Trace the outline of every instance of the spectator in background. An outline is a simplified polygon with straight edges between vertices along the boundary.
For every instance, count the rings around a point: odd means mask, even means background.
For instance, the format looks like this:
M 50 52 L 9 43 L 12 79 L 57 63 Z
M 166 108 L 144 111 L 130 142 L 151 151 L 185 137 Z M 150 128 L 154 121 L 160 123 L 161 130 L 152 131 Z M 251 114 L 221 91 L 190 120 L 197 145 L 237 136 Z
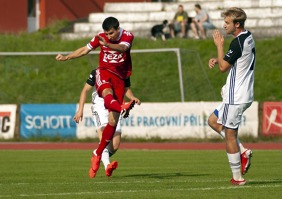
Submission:
M 183 39 L 186 35 L 186 31 L 187 31 L 189 27 L 187 23 L 188 21 L 188 13 L 185 11 L 184 10 L 183 5 L 179 5 L 178 7 L 178 11 L 176 12 L 174 17 L 172 21 L 171 21 L 169 25 L 171 38 L 175 38 L 175 33 L 181 32 L 181 36 Z
M 204 39 L 206 39 L 206 30 L 209 29 L 215 29 L 215 27 L 212 23 L 208 14 L 206 10 L 202 9 L 200 5 L 199 4 L 195 4 L 194 11 L 195 9 L 196 15 L 192 21 L 192 22 L 190 25 L 191 28 L 194 34 L 194 38 L 197 39 L 199 39 L 199 30 L 201 33 L 201 37 Z

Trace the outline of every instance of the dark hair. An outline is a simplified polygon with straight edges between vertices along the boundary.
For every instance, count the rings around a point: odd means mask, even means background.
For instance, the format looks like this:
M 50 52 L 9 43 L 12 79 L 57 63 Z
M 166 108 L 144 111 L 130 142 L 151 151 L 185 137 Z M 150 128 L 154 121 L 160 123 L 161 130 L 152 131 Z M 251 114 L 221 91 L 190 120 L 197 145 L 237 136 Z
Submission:
M 119 26 L 119 22 L 116 18 L 112 17 L 107 17 L 109 18 L 106 18 L 103 22 L 102 26 L 103 30 L 109 31 L 111 28 L 115 28 L 113 29 L 117 30 Z
M 196 7 L 201 10 L 201 8 L 200 4 L 195 4 L 195 8 Z
M 168 24 L 168 20 L 164 20 L 163 23 L 164 25 Z

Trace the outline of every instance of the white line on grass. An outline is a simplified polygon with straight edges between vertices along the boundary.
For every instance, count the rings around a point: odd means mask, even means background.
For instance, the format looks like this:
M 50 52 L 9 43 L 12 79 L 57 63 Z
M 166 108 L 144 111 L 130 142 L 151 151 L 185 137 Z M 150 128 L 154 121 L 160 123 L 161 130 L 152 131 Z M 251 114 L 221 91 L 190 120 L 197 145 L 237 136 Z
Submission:
M 137 184 L 141 183 L 152 184 L 159 183 L 164 182 L 159 180 L 151 181 L 147 181 L 143 180 L 137 181 L 119 181 L 113 180 L 112 182 L 110 178 L 109 181 L 95 181 L 95 184 Z M 171 183 L 202 183 L 221 182 L 226 182 L 226 179 L 215 179 L 213 180 L 170 180 Z M 38 184 L 45 184 L 43 185 L 50 184 L 58 184 L 58 185 L 62 184 L 63 185 L 80 184 L 83 182 L 79 181 L 81 182 L 36 182 L 37 185 Z M 0 183 L 0 186 L 7 185 L 28 185 L 35 184 L 35 183 L 23 182 L 19 182 L 21 183 Z M 248 180 L 248 182 L 270 182 L 281 181 L 279 180 L 272 179 L 270 180 L 258 180 L 252 179 L 254 180 Z M 92 183 L 94 181 L 89 181 L 89 183 Z
M 153 192 L 164 191 L 159 189 L 158 189 L 155 189 L 151 190 L 130 190 L 112 191 L 108 191 L 88 192 L 75 192 L 55 193 L 49 193 L 43 194 L 45 193 L 39 194 L 28 194 L 8 195 L 0 195 L 0 198 L 7 197 L 37 197 L 54 196 L 58 196 L 77 195 L 81 195 L 100 194 L 107 194 L 124 193 L 128 193 L 145 192 L 149 192 L 147 191 Z M 246 185 L 244 186 L 236 186 L 220 187 L 216 187 L 196 188 L 190 188 L 184 189 L 186 188 L 178 189 L 167 189 L 165 190 L 172 191 L 201 191 L 220 190 L 226 190 L 240 188 L 240 189 L 257 188 L 278 188 L 282 187 L 282 185 L 260 185 L 256 186 Z

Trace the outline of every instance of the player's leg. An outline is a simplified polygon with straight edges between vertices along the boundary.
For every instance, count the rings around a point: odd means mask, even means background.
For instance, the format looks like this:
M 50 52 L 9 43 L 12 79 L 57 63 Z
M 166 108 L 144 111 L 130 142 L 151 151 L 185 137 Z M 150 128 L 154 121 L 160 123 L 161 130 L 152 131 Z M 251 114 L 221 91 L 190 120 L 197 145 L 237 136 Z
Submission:
M 96 151 L 97 155 L 99 156 L 102 152 L 104 149 L 112 139 L 116 129 L 117 124 L 119 120 L 120 114 L 124 117 L 128 117 L 129 113 L 129 112 L 133 107 L 136 101 L 132 100 L 127 104 L 123 104 L 124 94 L 125 93 L 124 88 L 124 80 L 121 79 L 115 75 L 111 74 L 110 72 L 106 72 L 105 77 L 106 75 L 105 79 L 109 78 L 110 83 L 106 84 L 107 83 L 100 85 L 98 89 L 99 95 L 103 97 L 105 102 L 105 106 L 109 111 L 109 118 L 108 123 L 105 128 L 103 132 L 101 141 Z M 120 111 L 117 110 L 119 107 Z M 96 75 L 97 77 L 97 73 L 96 71 Z M 113 107 L 116 106 L 117 108 Z M 112 105 L 115 104 L 117 105 Z
M 219 123 L 223 125 L 223 129 L 225 133 L 226 151 L 230 167 L 233 175 L 232 180 L 231 179 L 232 184 L 241 185 L 245 184 L 247 182 L 242 178 L 241 171 L 241 162 L 240 149 L 237 141 L 239 124 L 241 123 L 242 115 L 247 106 L 243 105 L 236 105 L 224 104 L 219 108 L 218 113 L 218 123 Z
M 221 113 L 222 114 L 223 107 L 223 103 L 221 103 L 214 111 L 211 115 L 208 120 L 208 123 L 212 129 L 216 131 L 224 140 L 225 136 L 225 132 L 222 129 L 221 121 L 218 122 L 219 114 L 219 110 L 221 110 L 220 114 Z M 252 156 L 252 151 L 249 149 L 245 148 L 241 142 L 240 141 L 238 135 L 237 138 L 237 142 L 240 148 L 241 157 L 242 171 L 243 176 L 248 170 L 250 166 L 250 160 Z M 224 85 L 221 90 L 221 94 L 222 98 L 225 91 L 225 85 Z M 210 23 L 209 22 L 209 27 L 211 28 L 214 26 Z M 207 23 L 203 23 L 204 26 Z
M 105 127 L 102 134 L 101 140 L 98 147 L 96 151 L 97 156 L 98 155 L 102 154 L 102 152 L 111 141 L 113 137 L 116 130 L 117 122 L 118 124 L 119 116 L 120 114 L 116 112 L 110 111 L 109 114 L 108 124 Z
M 107 147 L 108 151 L 109 151 L 109 155 L 110 157 L 114 155 L 117 151 L 119 148 L 121 140 L 121 134 L 120 132 L 116 130 L 116 131 L 113 138 L 111 142 Z
M 109 114 L 108 110 L 104 108 L 104 100 L 101 98 L 96 95 L 98 94 L 93 94 L 92 97 L 93 104 L 91 110 L 92 108 L 92 112 L 94 124 L 97 128 L 97 132 L 98 134 L 99 140 L 101 140 L 103 131 L 108 122 L 108 118 Z M 112 156 L 117 150 L 119 146 L 121 138 L 121 130 L 120 121 L 117 126 L 117 127 L 116 131 L 112 140 L 103 151 L 102 153 L 101 160 L 103 162 L 107 176 L 111 176 L 112 171 L 117 168 L 117 161 L 115 161 L 111 163 L 110 160 L 110 156 Z M 96 148 L 93 152 L 94 154 L 95 152 Z
M 121 141 L 121 128 L 120 119 L 117 125 L 116 130 L 116 131 L 113 138 L 111 142 L 107 147 L 109 152 L 109 155 L 110 157 L 116 153 L 116 152 L 119 148 Z
M 127 118 L 129 114 L 129 111 L 133 108 L 135 104 L 135 100 L 132 100 L 128 103 L 123 103 L 124 93 L 124 80 L 121 79 L 117 76 L 105 70 L 101 70 L 97 69 L 96 72 L 96 80 L 98 80 L 95 85 L 98 92 L 99 96 L 103 98 L 105 107 L 110 111 L 121 113 L 122 118 Z
M 224 105 L 222 102 L 214 111 L 208 119 L 208 123 L 211 128 L 218 133 L 224 140 L 225 136 L 225 132 L 223 128 L 222 127 L 222 117 L 224 109 Z M 251 164 L 252 151 L 249 149 L 245 148 L 241 142 L 240 141 L 238 135 L 237 138 L 237 142 L 239 146 L 240 150 L 241 162 L 241 171 L 242 175 L 246 174 Z M 222 98 L 225 91 L 225 85 L 224 85 L 221 90 L 221 94 Z M 243 111 L 250 106 L 252 104 L 246 104 L 246 107 L 243 107 Z
M 221 124 L 218 123 L 218 110 L 222 105 L 222 104 L 216 109 L 215 109 L 213 113 L 209 116 L 208 121 L 208 125 L 224 139 L 225 137 L 225 133 Z M 240 153 L 242 154 L 246 152 L 247 150 L 251 150 L 250 149 L 246 149 L 240 141 L 238 136 L 237 138 L 237 142 L 240 148 Z
M 104 106 L 110 111 L 115 111 L 119 113 L 121 112 L 121 108 L 122 100 L 121 101 L 114 96 L 114 91 L 115 87 L 121 87 L 121 89 L 124 89 L 124 84 L 123 80 L 121 80 L 118 82 L 115 78 L 117 79 L 119 77 L 117 77 L 106 70 L 97 69 L 96 71 L 96 75 L 95 79 L 96 79 L 95 85 L 98 95 L 104 99 Z M 116 84 L 119 83 L 121 83 L 118 85 Z M 116 83 L 114 82 L 117 81 L 117 83 Z
M 114 97 L 113 90 L 110 88 L 105 88 L 102 93 L 103 99 L 104 97 L 105 107 L 111 111 L 118 112 L 116 113 L 121 113 L 121 115 L 123 118 L 127 118 L 129 114 L 129 111 L 134 107 L 135 103 L 134 99 L 127 103 L 121 103 L 117 100 Z
M 106 170 L 107 165 L 110 164 L 110 157 L 109 152 L 107 148 L 107 147 L 103 150 L 101 160 L 103 163 Z M 104 129 L 104 125 L 103 127 L 99 128 L 97 131 L 99 138 L 100 142 L 101 141 L 102 135 Z M 95 153 L 96 149 L 92 152 Z
M 118 121 L 121 114 L 125 113 L 124 117 L 128 117 L 129 113 L 129 109 L 130 111 L 134 105 L 135 101 L 132 100 L 129 104 L 122 104 L 124 95 L 124 81 L 115 75 L 114 75 L 106 70 L 97 69 L 96 72 L 96 84 L 95 84 L 98 94 L 104 98 L 104 102 L 105 106 L 109 111 L 108 123 L 103 130 L 102 137 L 98 146 L 91 159 L 91 167 L 89 171 L 89 175 L 91 178 L 95 177 L 97 171 L 98 171 L 103 151 L 112 139 L 115 132 Z
M 92 112 L 93 120 L 94 124 L 97 129 L 97 132 L 99 140 L 101 140 L 103 131 L 108 122 L 108 116 L 109 114 L 107 108 L 106 110 L 104 106 L 104 102 L 103 98 L 99 97 L 96 91 L 92 95 L 92 103 L 93 103 L 91 108 Z M 96 149 L 94 149 L 92 155 L 91 160 L 91 167 L 89 171 L 89 177 L 91 178 L 95 177 L 96 173 L 97 172 L 92 169 L 93 165 L 92 164 L 93 163 L 96 152 Z M 103 153 L 101 158 L 103 162 L 107 167 L 107 162 L 104 162 L 102 157 L 106 155 Z
M 251 161 L 252 155 L 253 153 L 251 149 L 246 148 L 242 147 L 242 149 L 240 144 L 239 143 L 241 154 L 241 169 L 242 175 L 246 174 L 248 171 L 251 165 Z M 251 106 L 252 103 L 246 103 L 248 104 L 243 104 L 242 107 L 242 115 L 244 111 Z
M 89 171 L 89 177 L 91 178 L 95 177 L 96 174 L 100 166 L 100 162 L 102 157 L 102 153 L 106 147 L 111 141 L 115 132 L 117 123 L 119 118 L 120 113 L 111 111 L 110 113 L 109 111 L 109 121 L 107 125 L 105 127 L 103 131 L 101 139 L 97 149 L 95 150 L 91 159 L 91 167 Z
M 118 162 L 116 161 L 110 162 L 110 157 L 118 150 L 120 143 L 121 137 L 121 133 L 117 131 L 116 131 L 112 140 L 103 151 L 102 153 L 101 160 L 102 161 L 104 165 L 105 171 L 106 176 L 111 176 L 114 169 L 115 170 L 118 166 Z M 102 133 L 104 128 L 99 128 L 98 131 L 99 138 L 101 141 L 102 135 Z
M 115 131 L 115 127 L 117 122 L 116 123 L 114 119 L 109 119 L 109 114 L 108 110 L 104 108 L 104 102 L 103 98 L 99 97 L 96 95 L 92 95 L 92 100 L 94 103 L 94 105 L 92 105 L 92 110 L 93 120 L 95 125 L 98 129 L 98 134 L 100 141 L 100 143 L 98 149 L 94 150 L 93 153 L 91 160 L 91 167 L 89 171 L 89 175 L 91 179 L 92 178 L 95 177 L 96 173 L 99 168 L 100 162 L 101 159 L 105 166 L 106 167 L 109 163 L 110 165 L 109 158 L 109 154 L 106 150 L 108 149 L 104 150 L 106 146 L 111 139 Z M 110 125 L 114 126 L 113 127 L 113 133 L 108 134 L 106 133 L 102 133 L 103 131 L 105 132 L 109 123 L 110 120 Z M 118 112 L 117 117 L 119 117 L 119 113 Z M 103 135 L 101 134 L 105 135 L 107 136 L 101 136 Z M 118 118 L 115 119 L 118 121 Z M 106 139 L 107 141 L 104 140 Z
M 225 135 L 226 147 L 226 151 L 230 167 L 230 168 L 232 172 L 232 176 L 231 183 L 235 185 L 244 185 L 246 182 L 243 178 L 241 174 L 241 161 L 239 147 L 237 143 L 237 129 L 235 129 L 225 128 Z
M 209 116 L 208 121 L 208 125 L 216 132 L 224 138 L 225 136 L 223 131 L 223 135 L 222 133 L 222 125 L 217 122 L 218 120 L 218 111 L 216 108 L 213 113 Z
M 104 89 L 103 88 L 102 95 L 103 99 L 104 97 L 104 104 L 106 108 L 112 111 L 121 112 L 121 104 L 114 98 L 113 91 L 111 87 L 109 87 Z
M 118 149 L 120 144 L 121 138 L 121 133 L 117 131 L 116 131 L 113 138 L 111 142 L 106 148 L 109 155 L 110 158 Z M 109 163 L 105 169 L 105 173 L 108 177 L 112 176 L 112 172 L 118 167 L 118 163 L 117 161 L 113 161 Z
M 121 128 L 120 119 L 117 125 L 116 130 L 116 131 L 112 140 L 108 146 L 106 147 L 109 157 L 110 157 L 115 154 L 118 149 L 120 145 L 121 139 Z M 116 161 L 111 161 L 113 162 L 109 163 L 105 169 L 105 172 L 106 176 L 110 177 L 115 169 L 117 169 L 118 165 L 118 162 Z

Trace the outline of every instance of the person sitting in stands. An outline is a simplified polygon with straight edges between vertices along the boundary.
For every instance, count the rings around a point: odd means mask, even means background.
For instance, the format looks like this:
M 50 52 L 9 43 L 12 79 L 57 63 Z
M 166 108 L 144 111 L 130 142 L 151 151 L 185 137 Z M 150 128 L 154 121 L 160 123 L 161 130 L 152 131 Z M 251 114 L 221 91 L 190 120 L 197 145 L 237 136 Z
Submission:
M 189 27 L 187 23 L 188 21 L 188 13 L 185 11 L 184 10 L 183 5 L 179 5 L 178 7 L 178 11 L 176 12 L 174 17 L 172 21 L 171 21 L 169 25 L 171 38 L 175 38 L 175 33 L 181 32 L 181 35 L 180 37 L 184 38 L 186 36 L 186 32 Z
M 190 25 L 191 28 L 194 34 L 194 38 L 197 39 L 199 39 L 199 30 L 201 33 L 201 37 L 204 39 L 206 39 L 206 30 L 209 29 L 215 29 L 215 27 L 212 23 L 208 14 L 206 10 L 202 9 L 200 5 L 199 4 L 195 4 L 194 10 L 195 8 L 196 15 L 192 21 L 192 22 Z

